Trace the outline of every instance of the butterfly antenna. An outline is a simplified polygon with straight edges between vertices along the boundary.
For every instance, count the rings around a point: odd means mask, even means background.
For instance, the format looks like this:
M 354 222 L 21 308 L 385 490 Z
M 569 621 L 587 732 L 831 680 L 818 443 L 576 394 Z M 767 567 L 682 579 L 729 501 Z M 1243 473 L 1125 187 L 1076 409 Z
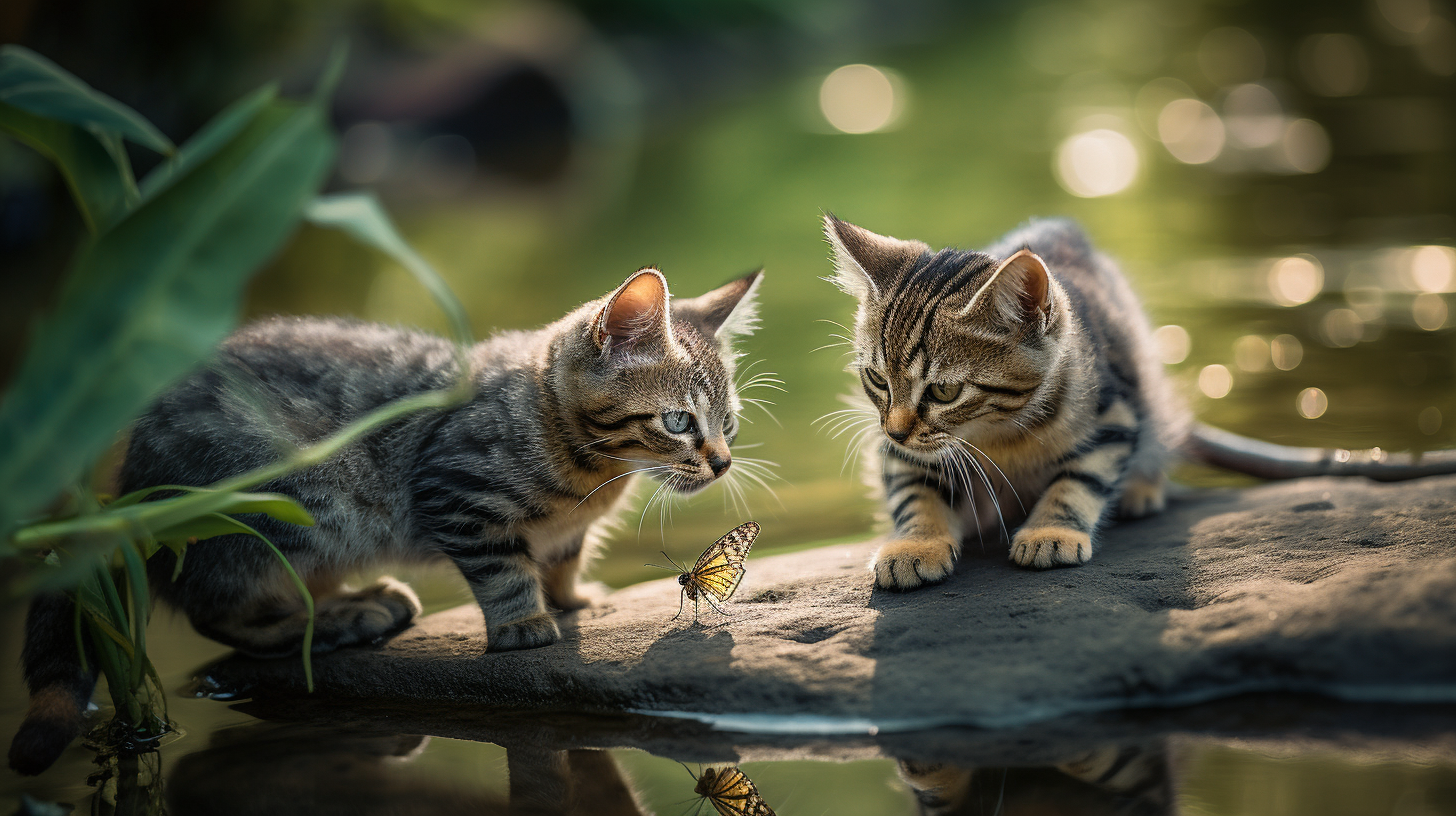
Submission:
M 686 572 L 686 570 L 681 566 L 664 551 L 661 551 L 662 553 L 673 566 L 669 567 L 649 563 L 643 565 L 646 566 L 667 570 L 680 572 Z
M 687 765 L 680 760 L 678 760 L 679 763 L 695 782 L 697 781 L 699 774 L 695 774 Z

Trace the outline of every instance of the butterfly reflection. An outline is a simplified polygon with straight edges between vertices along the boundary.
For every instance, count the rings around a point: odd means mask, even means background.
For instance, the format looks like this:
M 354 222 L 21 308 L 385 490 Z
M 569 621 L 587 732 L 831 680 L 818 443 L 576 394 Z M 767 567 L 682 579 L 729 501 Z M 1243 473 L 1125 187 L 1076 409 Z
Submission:
M 736 767 L 718 769 L 708 768 L 698 777 L 694 792 L 709 802 L 720 816 L 775 816 L 774 812 L 764 801 L 753 782 Z
M 706 549 L 691 569 L 685 569 L 664 552 L 667 558 L 680 573 L 677 581 L 682 586 L 679 609 L 673 620 L 681 616 L 685 601 L 690 598 L 694 603 L 694 620 L 697 620 L 700 600 L 707 600 L 710 606 L 721 614 L 726 614 L 717 604 L 728 600 L 733 595 L 745 574 L 744 561 L 761 528 L 756 522 L 748 521 L 733 529 Z M 664 568 L 659 565 L 647 565 Z

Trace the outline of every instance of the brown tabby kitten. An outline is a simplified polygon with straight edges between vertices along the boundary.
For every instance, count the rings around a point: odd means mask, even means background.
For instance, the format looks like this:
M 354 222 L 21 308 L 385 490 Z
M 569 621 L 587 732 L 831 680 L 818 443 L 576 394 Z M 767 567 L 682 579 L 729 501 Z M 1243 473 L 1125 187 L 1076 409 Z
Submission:
M 1181 439 L 1180 412 L 1174 408 L 1143 313 L 1121 274 L 1067 221 L 1038 221 L 1008 235 L 987 251 L 932 250 L 925 244 L 875 234 L 828 215 L 824 230 L 834 252 L 837 286 L 860 300 L 853 331 L 858 373 L 887 438 L 880 449 L 883 489 L 895 532 L 874 557 L 876 584 L 886 589 L 908 590 L 949 576 L 965 536 L 1003 534 L 1020 523 L 1011 539 L 1010 558 L 1021 566 L 1040 568 L 1084 563 L 1092 556 L 1095 530 L 1113 507 L 1133 517 L 1161 510 L 1168 455 Z
M 635 473 L 649 473 L 680 494 L 698 492 L 727 471 L 738 426 L 732 341 L 755 326 L 757 272 L 694 299 L 670 299 L 666 279 L 655 269 L 642 269 L 611 293 L 538 330 L 501 333 L 468 352 L 475 394 L 467 404 L 447 411 L 417 413 L 373 434 L 326 462 L 259 487 L 297 498 L 317 519 L 313 527 L 298 527 L 263 516 L 242 517 L 280 547 L 316 598 L 314 651 L 374 641 L 406 626 L 421 606 L 407 586 L 387 577 L 363 591 L 343 591 L 343 576 L 377 563 L 443 557 L 456 563 L 484 614 L 488 651 L 549 645 L 560 636 L 552 609 L 573 610 L 588 603 L 576 590 L 577 574 L 596 522 L 616 506 Z M 121 474 L 122 492 L 166 484 L 206 485 L 275 460 L 281 442 L 302 445 L 324 438 L 376 407 L 405 396 L 448 386 L 457 374 L 451 344 L 439 338 L 373 324 L 336 320 L 280 318 L 248 326 L 224 342 L 214 361 L 167 393 L 136 423 Z M 164 548 L 148 563 L 153 592 L 185 613 L 200 633 L 255 656 L 299 653 L 307 618 L 301 599 L 272 553 L 257 539 L 232 534 L 192 544 L 174 581 L 175 556 Z M 50 764 L 78 730 L 94 684 L 97 661 L 82 670 L 72 634 L 74 607 L 64 593 L 38 597 L 28 617 L 24 662 L 33 708 L 11 748 L 11 765 L 33 773 Z

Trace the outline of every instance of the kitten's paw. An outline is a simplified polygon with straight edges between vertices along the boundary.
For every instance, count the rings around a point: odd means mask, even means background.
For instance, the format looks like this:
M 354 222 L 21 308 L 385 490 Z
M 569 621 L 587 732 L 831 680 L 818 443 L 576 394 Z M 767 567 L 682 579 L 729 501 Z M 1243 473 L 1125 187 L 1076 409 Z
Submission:
M 487 630 L 487 651 L 493 652 L 533 648 L 549 645 L 557 641 L 560 636 L 560 631 L 552 613 L 545 612 Z
M 578 584 L 558 596 L 554 595 L 549 598 L 550 605 L 564 612 L 575 611 L 601 602 L 609 592 L 608 588 L 600 582 L 577 583 Z
M 359 597 L 373 599 L 395 614 L 395 625 L 403 625 L 422 613 L 422 605 L 416 593 L 406 584 L 390 576 L 382 576 L 371 586 L 359 593 Z
M 924 584 L 942 581 L 950 575 L 955 565 L 950 542 L 930 540 L 892 540 L 883 545 L 877 552 L 874 558 L 873 568 L 877 586 L 885 589 L 901 591 L 912 590 Z
M 1142 518 L 1162 511 L 1166 507 L 1165 487 L 1161 480 L 1156 482 L 1135 476 L 1127 482 L 1121 498 L 1119 510 L 1123 518 Z
M 1067 528 L 1057 527 L 1021 528 L 1014 536 L 1010 551 L 1010 559 L 1022 567 L 1045 568 L 1060 565 L 1080 565 L 1090 560 L 1092 553 L 1092 543 L 1089 534 Z

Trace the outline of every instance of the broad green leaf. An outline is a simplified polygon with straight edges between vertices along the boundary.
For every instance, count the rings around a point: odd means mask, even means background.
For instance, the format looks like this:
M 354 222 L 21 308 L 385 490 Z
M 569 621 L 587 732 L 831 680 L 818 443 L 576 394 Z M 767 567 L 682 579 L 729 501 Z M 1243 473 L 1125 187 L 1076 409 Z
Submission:
M 76 125 L 44 118 L 0 101 L 0 127 L 55 163 L 65 179 L 85 223 L 93 234 L 104 232 L 128 213 L 139 199 L 129 162 L 110 148 L 114 142 Z
M 143 200 L 150 199 L 192 168 L 214 155 L 262 112 L 277 96 L 277 83 L 269 83 L 235 102 L 212 119 L 180 147 L 172 157 L 155 168 L 141 181 L 140 190 Z
M 170 154 L 175 147 L 157 128 L 131 108 L 97 91 L 75 76 L 33 51 L 18 45 L 0 46 L 0 101 L 43 118 L 72 124 L 95 133 L 115 135 L 164 154 Z
M 473 342 L 468 316 L 463 306 L 444 280 L 400 235 L 375 197 L 369 193 L 348 193 L 319 197 L 308 206 L 304 216 L 315 225 L 342 230 L 357 240 L 392 257 L 409 271 L 428 291 L 448 317 L 457 344 L 468 345 Z
M 242 288 L 254 271 L 274 254 L 295 227 L 305 205 L 314 198 L 333 159 L 335 143 L 320 106 L 271 102 L 211 156 L 183 170 L 174 181 L 79 253 L 53 315 L 38 326 L 10 387 L 0 404 L 0 531 L 47 502 L 105 449 L 119 429 L 140 412 L 157 393 L 196 366 L 235 325 Z

